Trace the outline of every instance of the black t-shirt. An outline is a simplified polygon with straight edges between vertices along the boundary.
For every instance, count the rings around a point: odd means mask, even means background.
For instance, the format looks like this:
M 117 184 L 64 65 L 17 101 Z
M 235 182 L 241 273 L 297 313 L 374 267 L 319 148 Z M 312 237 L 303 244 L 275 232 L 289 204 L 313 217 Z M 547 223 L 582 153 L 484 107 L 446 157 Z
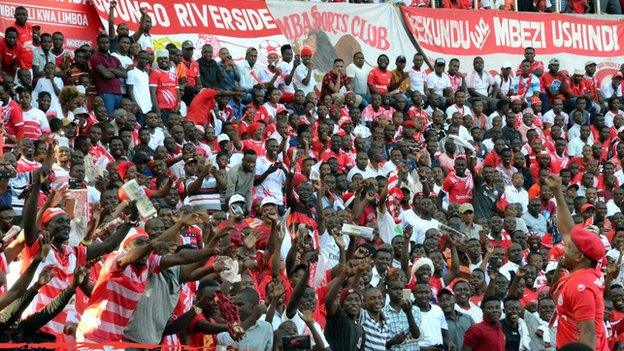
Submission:
M 506 351 L 515 351 L 519 350 L 519 348 L 521 337 L 518 326 L 514 327 L 510 325 L 506 319 L 501 320 L 502 329 L 506 339 L 505 348 Z
M 363 350 L 364 342 L 364 336 L 363 329 L 353 319 L 348 317 L 342 309 L 338 309 L 340 310 L 333 316 L 328 315 L 326 319 L 325 337 L 330 346 L 332 351 L 348 351 Z

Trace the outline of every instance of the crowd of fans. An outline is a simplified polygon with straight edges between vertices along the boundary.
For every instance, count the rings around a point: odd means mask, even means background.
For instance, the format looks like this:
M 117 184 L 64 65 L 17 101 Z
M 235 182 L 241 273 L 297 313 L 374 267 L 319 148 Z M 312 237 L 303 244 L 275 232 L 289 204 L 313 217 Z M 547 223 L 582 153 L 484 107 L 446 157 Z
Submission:
M 1 70 L 2 154 L 0 160 L 0 222 L 1 244 L 0 342 L 127 342 L 163 345 L 163 350 L 185 345 L 221 350 L 554 350 L 574 341 L 578 350 L 622 350 L 624 345 L 624 271 L 620 271 L 624 246 L 624 148 L 623 67 L 601 82 L 596 77 L 596 62 L 587 61 L 584 70 L 562 71 L 556 58 L 543 63 L 533 48 L 526 48 L 524 61 L 502 63 L 496 75 L 484 70 L 484 59 L 475 56 L 469 72 L 460 72 L 459 60 L 432 59 L 430 71 L 423 54 L 391 58 L 379 55 L 376 68 L 367 69 L 363 53 L 356 53 L 346 67 L 340 57 L 317 83 L 312 50 L 306 47 L 295 53 L 289 44 L 269 54 L 267 68 L 257 67 L 258 49 L 248 48 L 244 61 L 235 63 L 227 48 L 196 47 L 189 40 L 154 52 L 150 18 L 144 13 L 139 30 L 131 35 L 126 24 L 111 25 L 109 33 L 98 36 L 97 46 L 66 50 L 62 32 L 42 33 L 29 23 L 26 9 L 17 7 L 14 24 L 0 41 Z

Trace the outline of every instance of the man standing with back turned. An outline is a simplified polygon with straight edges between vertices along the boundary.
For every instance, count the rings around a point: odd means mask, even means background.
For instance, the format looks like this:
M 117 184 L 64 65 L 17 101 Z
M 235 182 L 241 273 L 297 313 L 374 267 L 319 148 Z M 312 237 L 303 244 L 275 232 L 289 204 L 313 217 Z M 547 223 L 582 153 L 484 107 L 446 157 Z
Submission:
M 605 247 L 597 235 L 581 226 L 575 226 L 565 201 L 560 178 L 551 174 L 544 183 L 554 192 L 557 204 L 557 216 L 558 228 L 563 237 L 565 248 L 563 267 L 570 271 L 569 275 L 561 279 L 553 286 L 552 293 L 553 299 L 556 303 L 556 313 L 558 317 L 558 326 L 556 338 L 558 349 L 569 343 L 578 342 L 589 346 L 592 350 L 605 351 L 609 350 L 603 320 L 604 307 L 603 288 L 604 283 L 601 272 L 596 264 L 605 257 Z

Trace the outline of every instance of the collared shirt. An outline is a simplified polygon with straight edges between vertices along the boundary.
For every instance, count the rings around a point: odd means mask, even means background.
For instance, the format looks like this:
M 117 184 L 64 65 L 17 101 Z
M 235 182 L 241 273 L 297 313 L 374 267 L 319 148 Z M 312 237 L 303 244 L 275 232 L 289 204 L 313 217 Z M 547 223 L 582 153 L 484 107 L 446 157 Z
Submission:
M 219 346 L 233 346 L 240 350 L 269 351 L 273 349 L 273 329 L 272 325 L 264 320 L 259 320 L 252 326 L 246 330 L 241 340 L 237 342 L 232 339 L 228 332 L 223 332 L 217 335 L 217 342 Z
M 50 63 L 55 63 L 56 57 L 57 56 L 53 54 L 51 50 L 48 50 L 47 55 L 40 47 L 37 47 L 33 48 L 33 60 L 32 64 L 37 66 L 39 70 L 39 71 L 43 71 L 45 64 Z
M 467 88 L 473 88 L 476 92 L 485 96 L 489 96 L 489 88 L 496 83 L 494 79 L 491 74 L 485 71 L 482 71 L 480 76 L 477 71 L 472 71 L 468 77 L 467 82 Z
M 250 91 L 256 84 L 260 83 L 256 69 L 257 65 L 252 68 L 247 60 L 245 60 L 238 64 L 237 67 L 240 76 L 240 80 L 239 85 L 244 91 Z M 200 67 L 201 69 L 201 62 Z
M 409 331 L 409 325 L 406 313 L 400 308 L 396 310 L 388 303 L 382 310 L 383 315 L 385 316 L 386 326 L 389 333 L 392 336 L 408 331 Z M 411 333 L 406 340 L 402 344 L 391 347 L 390 350 L 396 350 L 415 351 L 420 350 L 418 343 L 415 339 L 411 338 Z M 422 320 L 420 310 L 416 307 L 412 305 L 412 314 L 417 325 L 420 326 Z
M 471 317 L 466 314 L 459 312 L 455 311 L 455 319 L 446 318 L 448 329 L 448 334 L 449 340 L 453 342 L 456 346 L 460 351 L 463 345 L 464 336 L 466 332 L 471 326 L 475 324 Z
M 347 86 L 349 83 L 349 81 L 346 74 L 342 73 L 338 73 L 338 77 L 333 71 L 329 71 L 324 77 L 322 82 L 321 93 L 321 99 L 323 99 L 325 95 L 330 95 L 334 93 L 329 87 L 330 83 L 336 84 L 340 84 L 339 92 L 341 88 Z
M 109 79 L 104 77 L 98 72 L 97 67 L 100 65 L 107 69 L 121 69 L 121 63 L 118 58 L 108 53 L 103 53 L 98 51 L 91 56 L 90 60 L 90 64 L 93 69 L 93 73 L 95 80 L 95 84 L 98 94 L 108 93 L 113 94 L 121 94 L 121 83 L 118 77 L 116 77 Z
M 469 347 L 474 351 L 505 351 L 505 335 L 502 329 L 501 324 L 497 322 L 494 326 L 485 322 L 481 322 L 470 327 L 466 332 L 464 336 L 464 345 Z
M 382 311 L 381 316 L 381 323 L 374 319 L 366 310 L 362 310 L 360 314 L 360 323 L 364 331 L 365 339 L 365 344 L 364 349 L 367 351 L 386 351 L 386 342 L 392 337 L 389 333 L 388 328 L 385 322 L 385 318 Z

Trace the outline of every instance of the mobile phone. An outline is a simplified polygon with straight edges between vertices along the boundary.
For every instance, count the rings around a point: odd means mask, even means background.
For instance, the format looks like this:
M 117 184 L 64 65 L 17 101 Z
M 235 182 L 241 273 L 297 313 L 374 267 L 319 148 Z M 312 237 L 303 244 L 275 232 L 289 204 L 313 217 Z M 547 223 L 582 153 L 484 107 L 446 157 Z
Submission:
M 282 338 L 282 349 L 285 351 L 294 351 L 311 350 L 311 341 L 309 335 L 296 335 L 294 336 L 287 336 Z
M 71 178 L 70 178 L 68 182 L 69 184 L 69 189 L 79 189 L 80 187 L 80 183 L 77 179 Z

